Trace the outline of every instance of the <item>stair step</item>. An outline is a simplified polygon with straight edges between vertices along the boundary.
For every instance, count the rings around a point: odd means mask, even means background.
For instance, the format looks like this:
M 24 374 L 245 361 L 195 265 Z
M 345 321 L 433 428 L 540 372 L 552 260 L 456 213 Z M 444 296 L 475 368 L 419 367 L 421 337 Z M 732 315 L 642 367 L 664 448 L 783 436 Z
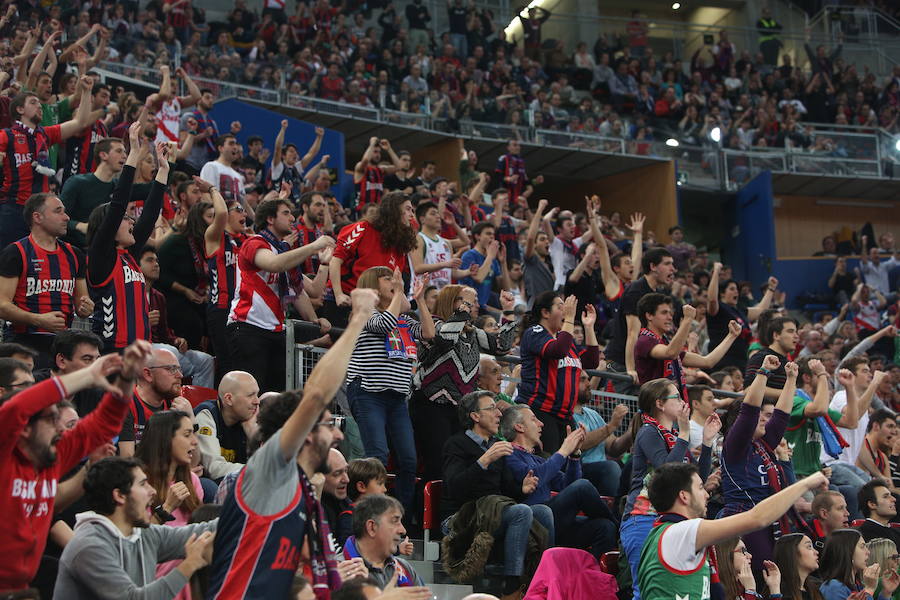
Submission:
M 473 592 L 473 587 L 470 585 L 446 584 L 439 584 L 435 583 L 428 586 L 431 590 L 435 600 L 460 600 Z

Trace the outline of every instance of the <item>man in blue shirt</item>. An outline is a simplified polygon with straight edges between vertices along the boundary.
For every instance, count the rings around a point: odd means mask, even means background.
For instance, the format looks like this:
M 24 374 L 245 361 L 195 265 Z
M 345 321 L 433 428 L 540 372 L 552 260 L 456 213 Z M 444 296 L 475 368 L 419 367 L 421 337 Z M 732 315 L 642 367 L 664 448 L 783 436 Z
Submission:
M 589 406 L 591 399 L 591 377 L 582 370 L 579 380 L 577 401 L 572 414 L 575 424 L 585 429 L 585 436 L 581 447 L 583 451 L 582 460 L 582 468 L 584 477 L 592 482 L 602 496 L 619 496 L 621 466 L 614 460 L 609 460 L 607 455 L 618 456 L 630 449 L 633 439 L 630 429 L 620 436 L 616 436 L 614 432 L 618 430 L 629 413 L 628 405 L 619 404 L 614 409 L 609 423 L 595 410 Z
M 617 535 L 615 518 L 595 487 L 590 481 L 581 478 L 581 448 L 585 435 L 585 430 L 579 427 L 569 433 L 556 453 L 545 459 L 533 453 L 535 448 L 540 449 L 541 431 L 543 424 L 527 405 L 516 405 L 507 409 L 501 420 L 501 434 L 512 443 L 513 453 L 506 458 L 506 468 L 510 470 L 515 480 L 522 480 L 530 473 L 537 477 L 538 483 L 534 491 L 526 495 L 525 503 L 530 505 L 544 504 L 551 508 L 554 519 L 556 545 L 583 548 L 589 545 L 594 556 L 598 558 L 616 546 Z M 555 497 L 551 497 L 551 491 L 559 492 Z M 578 516 L 580 512 L 585 513 L 583 517 Z
M 493 292 L 493 284 L 495 280 L 499 281 L 501 289 L 511 289 L 512 286 L 506 262 L 506 246 L 495 241 L 495 227 L 491 222 L 483 221 L 473 226 L 472 235 L 475 241 L 475 247 L 465 252 L 462 256 L 461 270 L 467 270 L 474 264 L 480 265 L 479 270 L 472 276 L 461 279 L 459 283 L 473 288 L 477 291 L 479 304 L 482 310 L 489 310 L 489 305 L 499 309 L 499 296 Z

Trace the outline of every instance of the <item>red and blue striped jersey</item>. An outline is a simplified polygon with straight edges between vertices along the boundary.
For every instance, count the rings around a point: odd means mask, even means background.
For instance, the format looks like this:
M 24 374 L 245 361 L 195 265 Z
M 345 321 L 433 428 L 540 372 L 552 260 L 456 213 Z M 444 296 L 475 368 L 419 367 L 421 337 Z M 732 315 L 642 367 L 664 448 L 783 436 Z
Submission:
M 301 550 L 306 538 L 307 518 L 302 485 L 297 485 L 295 494 L 285 508 L 272 515 L 260 515 L 253 511 L 242 496 L 241 490 L 247 467 L 245 467 L 224 501 L 214 544 L 213 562 L 210 567 L 210 586 L 206 598 L 210 600 L 240 600 L 244 598 L 281 598 L 290 588 L 301 557 Z
M 372 165 L 367 165 L 362 180 L 356 184 L 358 189 L 358 201 L 357 210 L 361 210 L 365 205 L 370 203 L 379 204 L 383 195 L 384 185 L 384 172 L 380 167 Z
M 555 336 L 540 325 L 534 325 L 523 332 L 520 345 L 521 359 L 521 380 L 518 387 L 518 397 L 520 402 L 525 402 L 535 411 L 541 411 L 565 419 L 570 418 L 578 393 L 578 382 L 582 368 L 582 362 L 571 335 L 562 331 Z M 569 339 L 566 347 L 565 338 Z
M 495 170 L 501 180 L 501 185 L 507 189 L 509 193 L 510 206 L 514 206 L 519 203 L 519 198 L 525 189 L 527 178 L 524 159 L 520 155 L 504 154 L 498 159 L 498 163 Z M 518 176 L 515 182 L 509 182 L 504 179 L 513 175 Z
M 13 301 L 18 308 L 36 314 L 43 314 L 54 311 L 62 312 L 65 316 L 67 326 L 71 326 L 75 310 L 75 289 L 76 279 L 83 279 L 85 275 L 85 259 L 83 253 L 64 241 L 58 241 L 56 251 L 43 250 L 30 235 L 10 245 L 11 251 L 18 252 L 21 262 L 19 279 Z M 22 323 L 13 323 L 13 331 L 22 334 L 38 333 L 53 334 L 50 331 Z
M 90 284 L 89 289 L 95 308 L 93 316 L 93 329 L 104 341 L 106 351 L 123 349 L 137 339 L 150 340 L 149 311 L 149 298 L 145 278 L 135 258 L 125 249 L 117 248 L 118 258 L 109 276 L 100 284 Z
M 209 295 L 208 302 L 211 307 L 223 309 L 229 309 L 235 294 L 235 271 L 238 258 L 238 250 L 247 236 L 242 234 L 233 236 L 227 232 L 223 232 L 223 236 L 218 248 L 215 253 L 206 256 L 209 275 Z
M 17 121 L 11 128 L 0 130 L 0 151 L 3 155 L 2 170 L 2 186 L 0 186 L 0 203 L 13 202 L 22 206 L 33 193 L 45 192 L 49 191 L 49 181 L 47 177 L 36 172 L 32 162 L 49 158 L 50 147 L 61 142 L 61 127 L 57 125 L 32 129 Z
M 316 240 L 324 235 L 324 231 L 318 226 L 312 229 L 306 226 L 302 216 L 294 225 L 293 230 L 298 233 L 298 237 L 292 249 L 302 247 L 312 243 Z M 301 264 L 304 273 L 308 274 L 314 278 L 319 266 L 318 255 L 314 254 Z
M 67 161 L 63 171 L 63 182 L 73 175 L 93 172 L 95 167 L 94 154 L 94 148 L 97 143 L 109 135 L 107 127 L 101 120 L 97 120 L 94 125 L 79 135 L 72 137 L 67 143 Z

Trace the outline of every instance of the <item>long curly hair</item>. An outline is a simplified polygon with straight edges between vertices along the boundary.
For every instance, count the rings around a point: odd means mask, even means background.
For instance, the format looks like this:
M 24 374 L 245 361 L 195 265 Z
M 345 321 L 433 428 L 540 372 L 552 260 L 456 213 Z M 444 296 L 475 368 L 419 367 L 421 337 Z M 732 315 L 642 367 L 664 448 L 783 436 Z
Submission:
M 409 197 L 401 192 L 391 192 L 383 196 L 378 212 L 372 224 L 374 228 L 380 232 L 382 247 L 387 250 L 391 249 L 405 254 L 410 252 L 416 248 L 416 233 L 410 225 L 403 223 L 402 207 L 405 202 L 410 201 Z

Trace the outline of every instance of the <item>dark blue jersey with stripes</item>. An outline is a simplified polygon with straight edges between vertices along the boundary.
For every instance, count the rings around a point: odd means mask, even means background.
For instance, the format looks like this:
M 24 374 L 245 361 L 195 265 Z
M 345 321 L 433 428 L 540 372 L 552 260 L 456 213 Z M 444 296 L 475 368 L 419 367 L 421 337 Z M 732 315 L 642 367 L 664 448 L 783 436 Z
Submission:
M 55 311 L 61 312 L 65 317 L 67 326 L 71 326 L 75 311 L 75 292 L 76 280 L 85 278 L 85 259 L 83 253 L 66 242 L 58 241 L 56 250 L 46 250 L 40 247 L 30 235 L 8 246 L 0 255 L 0 277 L 17 278 L 18 284 L 12 301 L 17 308 L 35 314 L 44 314 Z M 40 333 L 52 336 L 53 332 L 22 322 L 13 322 L 13 332 L 20 334 Z
M 137 339 L 150 340 L 149 311 L 149 297 L 144 276 L 134 257 L 125 249 L 117 248 L 118 259 L 107 279 L 98 284 L 90 284 L 89 289 L 95 308 L 93 318 L 93 329 L 104 341 L 106 351 L 123 349 Z
M 67 159 L 63 171 L 63 181 L 74 175 L 93 172 L 96 165 L 94 154 L 95 144 L 109 136 L 108 130 L 103 121 L 99 120 L 81 134 L 69 139 L 67 143 Z
M 17 121 L 11 128 L 0 130 L 0 152 L 3 156 L 2 169 L 2 186 L 0 186 L 0 203 L 14 202 L 22 206 L 33 193 L 47 192 L 49 188 L 49 179 L 35 170 L 34 163 L 49 164 L 49 147 L 61 141 L 61 127 L 57 125 L 32 129 Z
M 527 403 L 534 411 L 538 410 L 565 419 L 570 418 L 578 391 L 578 382 L 582 368 L 582 362 L 571 335 L 563 330 L 554 336 L 540 324 L 525 329 L 520 342 L 521 362 L 521 381 L 518 386 L 519 402 Z
M 235 293 L 235 273 L 238 251 L 242 242 L 246 239 L 246 235 L 240 234 L 234 236 L 224 231 L 222 238 L 216 251 L 212 254 L 206 256 L 209 276 L 209 293 L 208 302 L 211 308 L 229 309 Z

